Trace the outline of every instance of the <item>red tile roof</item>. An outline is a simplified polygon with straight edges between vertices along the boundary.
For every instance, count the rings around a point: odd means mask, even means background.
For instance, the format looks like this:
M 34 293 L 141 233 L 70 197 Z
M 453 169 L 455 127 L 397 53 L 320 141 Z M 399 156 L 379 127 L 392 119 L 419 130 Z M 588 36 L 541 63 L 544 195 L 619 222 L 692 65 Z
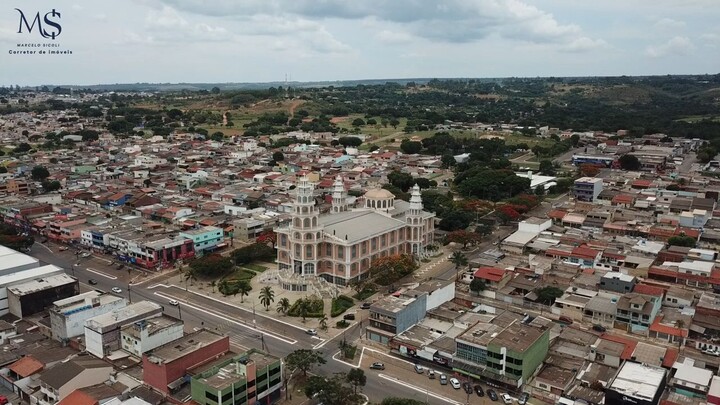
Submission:
M 30 355 L 27 355 L 9 366 L 9 369 L 21 377 L 24 378 L 34 374 L 44 369 L 44 364 Z
M 638 342 L 636 340 L 617 335 L 612 335 L 605 333 L 601 335 L 601 338 L 609 341 L 623 344 L 625 347 L 621 355 L 621 359 L 626 360 L 630 359 L 636 347 Z
M 620 194 L 613 197 L 612 202 L 614 204 L 631 204 L 633 203 L 635 199 L 633 196 L 624 194 Z
M 82 391 L 78 389 L 72 392 L 56 405 L 98 405 L 99 401 Z
M 688 335 L 688 330 L 665 324 L 660 323 L 665 316 L 657 316 L 651 325 L 650 324 L 649 330 L 652 331 L 669 335 L 687 337 Z
M 573 257 L 577 257 L 585 259 L 590 259 L 594 260 L 597 256 L 600 251 L 595 250 L 589 248 L 585 246 L 581 246 L 574 248 L 572 251 L 572 255 Z
M 679 353 L 677 349 L 675 348 L 667 348 L 665 355 L 663 358 L 662 366 L 665 367 L 669 368 L 673 366 L 678 357 Z
M 505 274 L 505 270 L 492 267 L 480 267 L 474 272 L 474 277 L 485 279 L 496 282 L 501 281 Z
M 552 219 L 562 219 L 567 213 L 566 211 L 558 210 L 552 210 L 548 212 L 547 216 Z
M 641 294 L 649 295 L 658 297 L 662 297 L 664 294 L 664 289 L 658 287 L 645 284 L 638 284 L 634 287 L 633 292 Z
M 653 181 L 649 180 L 639 179 L 632 182 L 632 187 L 643 188 L 648 188 L 652 186 L 653 185 Z

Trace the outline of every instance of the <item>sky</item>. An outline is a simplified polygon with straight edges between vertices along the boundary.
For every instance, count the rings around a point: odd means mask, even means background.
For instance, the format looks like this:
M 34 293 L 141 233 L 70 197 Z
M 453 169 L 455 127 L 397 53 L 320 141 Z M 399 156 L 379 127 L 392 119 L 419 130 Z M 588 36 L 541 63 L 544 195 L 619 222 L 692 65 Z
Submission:
M 148 82 L 156 83 L 201 82 L 205 83 L 285 81 L 319 81 L 406 78 L 592 76 L 689 74 L 720 73 L 720 0 L 264 0 L 3 0 L 0 4 L 0 85 L 79 85 Z M 48 54 L 50 50 L 69 51 L 73 54 Z M 32 29 L 31 33 L 23 23 L 18 8 Z M 35 50 L 35 54 L 13 54 L 25 50 Z M 41 20 L 33 25 L 37 12 Z M 40 47 L 17 46 L 31 43 Z

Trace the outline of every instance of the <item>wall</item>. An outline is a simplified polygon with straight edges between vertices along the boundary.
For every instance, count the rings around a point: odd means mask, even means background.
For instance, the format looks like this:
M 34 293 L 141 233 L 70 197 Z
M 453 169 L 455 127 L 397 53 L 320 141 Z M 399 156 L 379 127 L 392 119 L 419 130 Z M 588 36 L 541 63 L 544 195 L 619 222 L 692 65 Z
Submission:
M 428 293 L 426 304 L 426 310 L 430 310 L 436 308 L 445 303 L 451 301 L 455 298 L 455 283 L 451 283 L 444 287 Z
M 76 312 L 66 316 L 61 315 L 61 313 L 50 311 L 50 319 L 53 339 L 60 340 L 80 336 L 84 334 L 84 329 L 85 321 L 89 319 L 126 306 L 126 300 L 121 299 L 95 307 L 92 307 L 82 311 Z
M 183 323 L 181 322 L 163 329 L 151 335 L 148 335 L 147 328 L 140 333 L 140 339 L 136 341 L 134 336 L 124 331 L 121 332 L 121 341 L 122 349 L 139 357 L 144 353 L 165 344 L 183 337 Z M 129 326 L 126 328 L 133 328 L 136 326 Z
M 71 393 L 76 389 L 81 388 L 88 387 L 93 385 L 102 383 L 108 379 L 113 369 L 109 364 L 107 367 L 87 369 L 83 371 L 70 381 L 60 388 L 59 393 L 59 400 L 61 400 Z
M 396 334 L 400 334 L 414 325 L 424 318 L 426 314 L 427 302 L 427 295 L 424 294 L 419 296 L 402 310 L 396 314 Z

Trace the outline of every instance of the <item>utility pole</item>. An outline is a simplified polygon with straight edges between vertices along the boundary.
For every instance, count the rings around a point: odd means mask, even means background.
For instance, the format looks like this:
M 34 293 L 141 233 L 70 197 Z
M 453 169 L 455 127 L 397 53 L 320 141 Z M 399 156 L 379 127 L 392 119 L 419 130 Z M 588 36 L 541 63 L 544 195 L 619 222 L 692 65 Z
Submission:
M 128 283 L 128 287 L 127 285 L 128 293 L 128 297 L 129 303 L 132 303 L 131 294 L 131 285 L 129 281 Z
M 179 302 L 177 306 L 178 308 L 179 319 L 182 320 L 181 306 Z

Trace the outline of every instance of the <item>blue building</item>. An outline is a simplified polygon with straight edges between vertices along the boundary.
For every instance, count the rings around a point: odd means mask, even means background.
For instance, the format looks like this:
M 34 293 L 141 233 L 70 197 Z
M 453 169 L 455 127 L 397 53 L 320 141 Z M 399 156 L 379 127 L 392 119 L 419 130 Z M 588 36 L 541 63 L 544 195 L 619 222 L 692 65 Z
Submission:
M 423 291 L 413 290 L 408 290 L 401 293 L 397 293 L 383 298 L 373 303 L 369 310 L 369 325 L 366 329 L 366 337 L 371 340 L 384 344 L 388 344 L 391 338 L 407 330 L 411 327 L 418 323 L 425 317 L 427 309 L 427 293 Z
M 185 238 L 193 240 L 196 254 L 215 250 L 224 238 L 223 229 L 213 226 L 207 226 L 197 229 L 184 231 L 179 233 L 179 236 Z

